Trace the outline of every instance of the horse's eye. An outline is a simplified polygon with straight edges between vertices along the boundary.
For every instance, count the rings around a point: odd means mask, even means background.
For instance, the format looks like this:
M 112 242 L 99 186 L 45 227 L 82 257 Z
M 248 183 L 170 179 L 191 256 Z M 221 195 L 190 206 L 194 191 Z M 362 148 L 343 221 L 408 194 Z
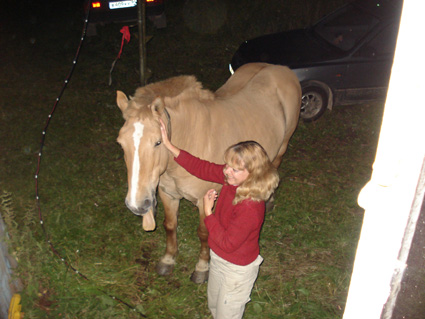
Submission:
M 162 143 L 160 139 L 159 142 L 158 140 L 155 144 L 155 148 L 156 147 L 158 146 Z

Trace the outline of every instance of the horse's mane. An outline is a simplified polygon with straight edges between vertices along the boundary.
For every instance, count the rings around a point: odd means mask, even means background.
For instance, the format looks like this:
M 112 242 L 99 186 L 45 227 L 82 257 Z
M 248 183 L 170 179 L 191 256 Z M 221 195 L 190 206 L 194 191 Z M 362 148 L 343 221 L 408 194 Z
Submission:
M 141 113 L 149 114 L 144 112 L 149 110 L 145 107 L 152 103 L 157 97 L 165 98 L 169 98 L 175 101 L 175 102 L 181 99 L 194 98 L 202 100 L 209 100 L 214 99 L 215 95 L 211 91 L 204 89 L 201 83 L 197 80 L 195 76 L 184 75 L 182 76 L 173 77 L 159 82 L 149 84 L 136 90 L 135 95 L 130 100 L 129 107 L 124 112 L 124 118 L 141 115 Z
M 203 88 L 202 84 L 192 75 L 184 75 L 170 78 L 159 82 L 153 83 L 137 89 L 133 98 L 137 105 L 141 107 L 148 105 L 157 97 L 175 97 L 183 93 L 185 97 L 197 97 L 203 99 L 210 99 L 214 96 L 212 92 Z

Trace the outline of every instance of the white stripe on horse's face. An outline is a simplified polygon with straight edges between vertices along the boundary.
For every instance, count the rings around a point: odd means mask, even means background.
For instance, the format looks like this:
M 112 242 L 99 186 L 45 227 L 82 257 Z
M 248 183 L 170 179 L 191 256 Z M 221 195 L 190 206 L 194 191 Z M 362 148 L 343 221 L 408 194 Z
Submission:
M 140 167 L 139 152 L 139 147 L 141 139 L 143 136 L 144 125 L 138 122 L 137 121 L 134 125 L 133 141 L 135 150 L 134 149 L 134 154 L 132 170 L 131 187 L 131 195 L 129 203 L 133 207 L 137 207 L 136 201 L 136 197 L 138 189 L 138 183 Z

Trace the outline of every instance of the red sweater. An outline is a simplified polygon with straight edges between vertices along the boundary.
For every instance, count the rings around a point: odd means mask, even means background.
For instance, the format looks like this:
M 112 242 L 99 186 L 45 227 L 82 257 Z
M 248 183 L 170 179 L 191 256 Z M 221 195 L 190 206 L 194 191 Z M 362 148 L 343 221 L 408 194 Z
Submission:
M 232 202 L 235 196 L 237 187 L 230 185 L 225 182 L 225 177 L 223 172 L 224 166 L 208 162 L 193 156 L 185 151 L 181 151 L 179 156 L 175 160 L 191 174 L 201 179 L 221 184 L 223 185 L 216 204 L 215 213 L 205 218 L 204 222 L 209 232 L 208 244 L 215 253 L 222 258 L 234 264 L 241 265 L 245 265 L 249 264 L 255 260 L 259 254 L 259 235 L 264 220 L 265 210 L 265 205 L 264 201 L 255 201 L 248 199 L 242 201 L 235 205 Z

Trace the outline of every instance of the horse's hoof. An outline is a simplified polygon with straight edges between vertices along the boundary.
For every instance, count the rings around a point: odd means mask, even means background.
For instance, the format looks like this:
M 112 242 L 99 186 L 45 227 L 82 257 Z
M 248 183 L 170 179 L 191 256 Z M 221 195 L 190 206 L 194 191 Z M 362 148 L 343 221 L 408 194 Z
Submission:
M 174 266 L 173 264 L 166 264 L 162 262 L 159 262 L 156 267 L 156 270 L 159 275 L 166 276 L 172 274 Z
M 197 284 L 201 284 L 207 282 L 208 280 L 209 271 L 199 272 L 201 271 L 194 271 L 191 276 L 191 281 Z

